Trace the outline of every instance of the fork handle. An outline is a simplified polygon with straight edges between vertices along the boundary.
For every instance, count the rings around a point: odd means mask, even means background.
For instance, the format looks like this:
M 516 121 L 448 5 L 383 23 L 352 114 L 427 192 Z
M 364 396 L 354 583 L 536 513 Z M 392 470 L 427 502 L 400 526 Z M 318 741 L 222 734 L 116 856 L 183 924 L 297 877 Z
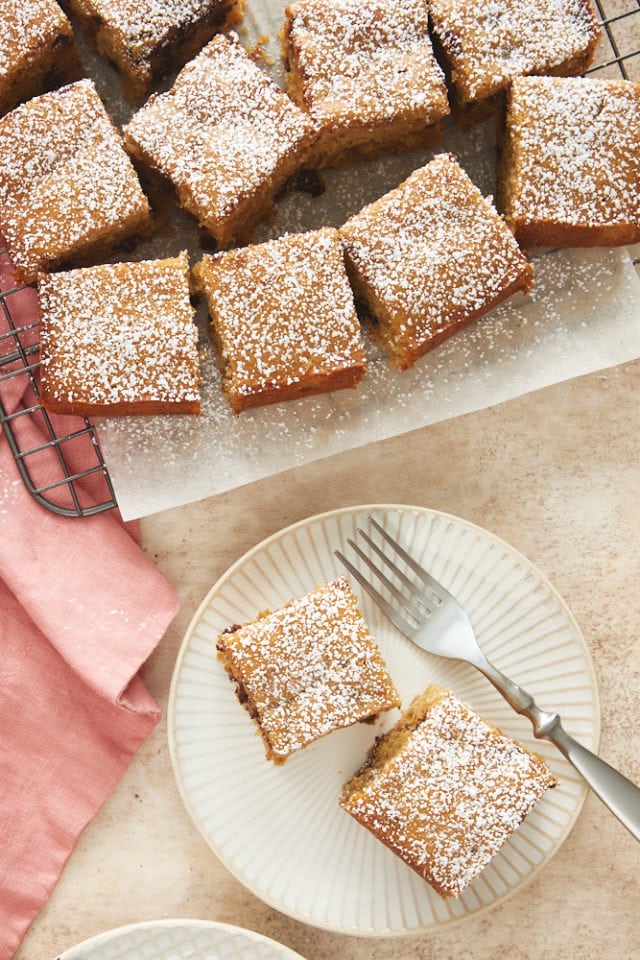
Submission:
M 517 712 L 528 717 L 532 724 L 536 738 L 548 740 L 553 743 L 580 774 L 594 792 L 636 839 L 640 841 L 640 789 L 623 775 L 577 741 L 564 730 L 558 714 L 545 711 L 539 708 L 530 694 L 500 671 L 483 656 L 475 665 L 491 682 L 513 708 Z

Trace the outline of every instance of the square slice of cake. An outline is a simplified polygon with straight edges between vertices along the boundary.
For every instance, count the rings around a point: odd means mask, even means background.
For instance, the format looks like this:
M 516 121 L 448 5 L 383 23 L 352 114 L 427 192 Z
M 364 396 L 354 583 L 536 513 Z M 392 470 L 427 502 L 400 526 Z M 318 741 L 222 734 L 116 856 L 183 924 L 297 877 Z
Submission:
M 276 195 L 306 159 L 309 147 L 316 135 L 311 121 L 291 100 L 251 59 L 235 37 L 218 36 L 213 39 L 198 56 L 183 68 L 169 92 L 152 96 L 125 128 L 125 142 L 131 154 L 148 174 L 173 188 L 177 202 L 200 222 L 222 247 L 248 240 L 257 222 L 272 212 Z
M 223 387 L 235 413 L 249 408 L 357 386 L 365 374 L 366 364 L 360 328 L 344 263 L 342 248 L 337 231 L 330 227 L 306 233 L 286 235 L 276 240 L 204 257 L 193 270 L 196 287 L 206 296 L 211 322 L 211 331 L 223 374 Z
M 451 693 L 433 685 L 414 699 L 395 726 L 377 741 L 360 771 L 345 785 L 340 800 L 340 806 L 412 868 L 444 898 L 458 897 L 498 852 L 544 794 L 558 783 L 541 758 L 498 730 Z
M 184 65 L 218 32 L 238 24 L 242 19 L 245 0 L 67 0 L 68 5 L 81 22 L 92 45 L 112 62 L 120 72 L 124 94 L 130 100 L 135 100 L 149 93 L 153 84 Z
M 615 246 L 640 242 L 640 84 L 622 80 L 603 80 L 588 78 L 531 77 L 515 79 L 508 94 L 505 126 L 498 169 L 497 203 L 520 243 L 526 246 Z
M 55 0 L 0 0 L 0 115 L 4 114 L 25 100 L 62 84 L 77 80 L 84 75 L 74 42 L 71 23 Z
M 267 758 L 281 764 L 291 755 L 331 732 L 364 721 L 372 721 L 382 712 L 399 706 L 399 697 L 380 652 L 361 615 L 356 598 L 346 578 L 340 578 L 319 586 L 301 598 L 291 600 L 277 611 L 264 613 L 248 624 L 230 626 L 217 640 L 218 655 L 235 684 L 238 698 L 255 721 L 263 739 Z
M 375 0 L 366 4 L 358 0 L 301 0 L 286 8 L 282 39 L 288 89 L 295 101 L 311 115 L 321 131 L 311 161 L 316 166 L 333 165 L 383 153 L 413 149 L 439 140 L 442 133 L 441 119 L 450 113 L 444 75 L 435 58 L 428 29 L 427 4 L 422 0 Z
M 505 89 L 514 77 L 533 74 L 569 76 L 583 73 L 592 62 L 600 33 L 599 21 L 591 0 L 494 0 L 487 4 L 479 4 L 471 0 L 428 0 L 436 48 L 440 51 L 452 86 L 455 107 L 465 112 L 486 102 Z
M 41 400 L 46 409 L 54 412 L 87 415 L 195 414 L 200 412 L 199 387 L 201 381 L 197 343 L 198 335 L 189 294 L 188 260 L 185 252 L 176 257 L 162 260 L 109 264 L 41 276 L 38 283 L 41 323 Z
M 0 120 L 0 230 L 20 281 L 31 284 L 40 271 L 50 271 L 62 265 L 95 261 L 127 238 L 149 232 L 151 225 L 150 208 L 118 132 L 107 113 L 92 80 L 82 80 L 28 101 Z
M 387 351 L 393 364 L 400 369 L 409 369 L 419 357 L 517 291 L 529 289 L 533 271 L 505 223 L 451 155 L 442 154 L 414 172 L 402 184 L 349 219 L 340 230 L 346 254 L 347 267 L 356 297 L 372 321 L 372 333 Z

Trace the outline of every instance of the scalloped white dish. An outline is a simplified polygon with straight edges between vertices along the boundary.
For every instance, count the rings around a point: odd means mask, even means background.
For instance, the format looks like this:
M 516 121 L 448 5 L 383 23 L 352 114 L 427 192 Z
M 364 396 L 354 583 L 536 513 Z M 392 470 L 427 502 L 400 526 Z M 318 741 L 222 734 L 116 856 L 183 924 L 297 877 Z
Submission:
M 107 931 L 80 943 L 63 953 L 57 960 L 152 960 L 235 960 L 240 957 L 244 960 L 304 960 L 301 956 L 288 948 L 256 933 L 236 926 L 201 920 L 168 919 L 128 925 Z
M 528 721 L 516 715 L 485 678 L 468 665 L 427 655 L 404 638 L 354 583 L 365 619 L 380 646 L 404 704 L 431 682 L 450 688 L 484 717 L 544 756 L 561 784 L 546 794 L 509 842 L 458 900 L 443 900 L 405 864 L 339 808 L 337 800 L 344 783 L 361 764 L 374 739 L 398 718 L 395 710 L 373 725 L 361 724 L 329 735 L 277 766 L 265 760 L 263 743 L 216 655 L 215 639 L 227 625 L 246 621 L 344 572 L 333 554 L 372 514 L 465 605 L 481 646 L 498 667 L 530 691 L 542 707 L 560 712 L 566 729 L 592 750 L 598 750 L 600 719 L 596 681 L 587 648 L 573 616 L 547 579 L 520 554 L 494 535 L 461 519 L 424 508 L 394 505 L 368 505 L 317 515 L 283 530 L 249 551 L 216 583 L 197 611 L 185 636 L 174 671 L 169 704 L 169 747 L 177 783 L 187 810 L 218 858 L 251 892 L 275 908 L 303 922 L 337 932 L 369 936 L 389 936 L 430 932 L 474 916 L 521 889 L 556 853 L 574 825 L 587 793 L 586 785 L 552 745 L 535 739 Z

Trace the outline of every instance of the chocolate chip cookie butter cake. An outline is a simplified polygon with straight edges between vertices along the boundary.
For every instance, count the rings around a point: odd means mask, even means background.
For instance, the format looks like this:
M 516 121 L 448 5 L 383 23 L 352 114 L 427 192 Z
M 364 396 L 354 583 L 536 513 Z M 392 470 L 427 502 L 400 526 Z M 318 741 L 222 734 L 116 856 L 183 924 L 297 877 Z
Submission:
M 557 784 L 543 760 L 478 716 L 450 692 L 434 685 L 415 698 L 394 727 L 377 741 L 360 771 L 345 785 L 339 802 L 343 809 L 381 841 L 445 898 L 459 896 L 505 844 L 547 790 Z
M 0 120 L 0 230 L 20 282 L 32 283 L 40 272 L 55 269 L 63 265 L 96 262 L 127 238 L 147 233 L 151 227 L 150 208 L 118 131 L 106 111 L 92 80 L 82 80 L 27 101 Z
M 330 227 L 315 231 L 286 235 L 276 240 L 206 256 L 193 268 L 195 286 L 206 296 L 211 322 L 211 332 L 222 370 L 224 390 L 234 411 L 238 413 L 249 408 L 355 387 L 365 375 L 366 363 L 363 343 L 337 231 Z
M 276 195 L 290 178 L 305 162 L 316 132 L 310 120 L 291 100 L 251 59 L 236 37 L 216 36 L 197 57 L 185 66 L 168 92 L 152 95 L 124 129 L 125 142 L 131 154 L 146 172 L 173 189 L 177 203 L 191 214 L 210 232 L 221 248 L 249 240 L 256 224 L 272 212 Z
M 197 334 L 189 293 L 187 255 L 183 253 L 176 257 L 162 260 L 109 264 L 40 276 L 38 284 L 41 319 L 41 400 L 45 408 L 53 412 L 87 415 L 195 414 L 200 412 L 199 386 L 200 380 Z
M 55 0 L 0 0 L 0 117 L 21 102 L 64 83 L 75 81 L 83 75 L 82 67 L 76 50 L 71 23 Z
M 371 332 L 388 353 L 393 364 L 400 369 L 409 369 L 421 356 L 516 292 L 530 288 L 533 272 L 512 234 L 491 203 L 481 193 L 451 154 L 442 154 L 412 173 L 401 185 L 350 218 L 339 230 L 344 245 L 347 267 L 357 300 L 364 305 L 365 315 L 372 318 Z
M 507 96 L 506 118 L 497 178 L 497 203 L 519 242 L 525 246 L 614 246 L 640 242 L 640 84 L 620 79 L 530 77 L 515 79 Z
M 153 85 L 173 70 L 181 67 L 203 47 L 216 33 L 239 23 L 242 19 L 245 0 L 67 0 L 68 5 L 82 23 L 93 46 L 120 70 L 125 95 L 132 101 L 149 93 Z
M 440 120 L 450 112 L 444 75 L 435 58 L 428 29 L 427 3 L 421 0 L 313 0 L 301 0 L 285 8 L 285 23 L 282 33 L 283 54 L 287 86 L 293 98 L 315 121 L 320 131 L 311 162 L 319 166 L 350 162 L 359 157 L 370 157 L 386 151 L 399 152 L 436 142 L 444 132 Z
M 428 0 L 435 44 L 445 63 L 455 105 L 468 115 L 473 109 L 478 116 L 478 106 L 486 103 L 506 88 L 513 78 L 523 75 L 542 74 L 565 76 L 583 74 L 592 62 L 601 30 L 592 0 L 495 0 L 481 5 L 471 0 Z
M 360 613 L 356 598 L 344 577 L 319 586 L 304 596 L 290 601 L 278 610 L 264 613 L 248 624 L 230 626 L 217 639 L 218 655 L 235 684 L 238 698 L 254 720 L 263 739 L 267 758 L 279 764 L 293 754 L 335 730 L 373 719 L 381 712 L 399 706 L 398 695 L 379 650 Z

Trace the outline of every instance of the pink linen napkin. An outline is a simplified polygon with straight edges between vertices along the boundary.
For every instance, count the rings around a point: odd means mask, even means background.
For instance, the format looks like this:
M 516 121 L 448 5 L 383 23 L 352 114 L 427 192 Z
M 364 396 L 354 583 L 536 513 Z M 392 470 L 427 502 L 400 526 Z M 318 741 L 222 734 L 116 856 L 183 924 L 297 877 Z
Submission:
M 123 524 L 116 510 L 83 519 L 61 517 L 39 506 L 25 488 L 4 435 L 0 434 L 0 960 L 9 960 L 56 883 L 79 836 L 118 783 L 137 749 L 159 720 L 159 711 L 138 674 L 179 608 L 178 596 L 136 543 L 137 526 Z M 28 380 L 20 375 L 0 383 L 0 394 L 6 411 L 19 411 Z M 38 315 L 34 291 L 12 296 L 11 313 L 23 322 Z M 40 426 L 30 415 L 13 421 L 23 449 L 38 442 Z M 79 445 L 68 450 L 73 470 L 86 467 L 89 448 Z M 0 258 L 0 290 L 12 284 L 6 258 Z M 0 336 L 6 329 L 6 318 L 0 311 Z M 67 431 L 72 418 L 64 418 L 62 429 Z M 42 458 L 44 479 L 48 470 L 46 458 Z M 24 336 L 37 338 L 37 328 Z

